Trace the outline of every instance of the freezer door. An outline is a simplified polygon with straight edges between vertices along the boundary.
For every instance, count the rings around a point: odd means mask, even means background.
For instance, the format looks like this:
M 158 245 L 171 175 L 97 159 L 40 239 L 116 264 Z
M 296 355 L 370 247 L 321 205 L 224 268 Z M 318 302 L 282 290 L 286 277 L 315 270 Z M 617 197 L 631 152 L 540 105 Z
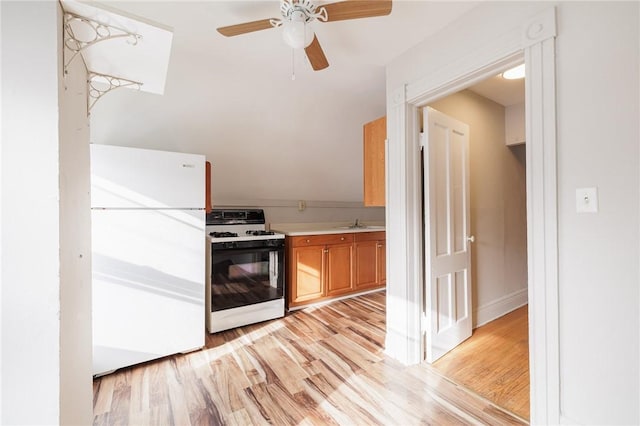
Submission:
M 92 260 L 93 374 L 99 375 L 124 367 L 168 355 L 200 348 L 204 345 L 205 247 L 206 243 L 204 214 L 203 210 L 92 210 Z
M 205 200 L 205 156 L 116 146 L 91 144 L 91 203 L 93 208 L 204 208 Z

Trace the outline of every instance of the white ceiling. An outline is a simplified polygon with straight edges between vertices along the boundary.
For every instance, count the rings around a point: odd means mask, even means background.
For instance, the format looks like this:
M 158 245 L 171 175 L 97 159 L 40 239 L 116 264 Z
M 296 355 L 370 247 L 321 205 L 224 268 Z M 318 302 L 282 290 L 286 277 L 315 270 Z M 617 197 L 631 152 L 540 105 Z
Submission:
M 225 61 L 241 61 L 247 65 L 260 66 L 262 72 L 278 63 L 291 64 L 291 51 L 281 40 L 281 29 L 271 29 L 227 38 L 216 32 L 216 28 L 260 19 L 280 17 L 280 2 L 271 0 L 255 1 L 237 1 L 198 1 L 194 2 L 178 1 L 145 1 L 129 2 L 111 1 L 107 3 L 110 9 L 118 9 L 173 28 L 175 37 L 176 49 L 188 49 L 201 53 L 203 63 L 220 64 L 221 55 L 228 56 Z M 342 70 L 357 66 L 367 67 L 384 65 L 406 49 L 434 33 L 473 6 L 476 2 L 443 2 L 408 0 L 395 0 L 390 16 L 324 23 L 316 21 L 312 24 L 331 66 Z M 329 78 L 328 74 L 321 71 L 314 78 Z M 316 1 L 318 5 L 330 3 L 326 1 Z
M 271 29 L 228 38 L 215 31 L 217 27 L 279 16 L 279 1 L 166 1 L 108 2 L 108 8 L 173 28 L 173 40 L 164 96 L 121 89 L 109 93 L 98 102 L 91 112 L 91 142 L 201 153 L 214 163 L 214 198 L 227 199 L 236 197 L 253 198 L 362 201 L 362 167 L 361 163 L 362 125 L 386 113 L 385 65 L 401 53 L 430 36 L 472 8 L 476 2 L 395 0 L 390 16 L 316 24 L 314 28 L 331 66 L 325 70 L 314 72 L 301 52 L 292 52 L 281 39 L 281 29 Z M 264 176 L 265 158 L 269 165 L 269 176 Z M 340 166 L 340 161 L 350 161 L 351 167 Z M 291 78 L 294 66 L 296 79 Z
M 471 90 L 504 106 L 508 106 L 525 102 L 525 79 L 511 80 L 504 79 L 501 75 L 498 75 L 481 82 L 469 88 Z

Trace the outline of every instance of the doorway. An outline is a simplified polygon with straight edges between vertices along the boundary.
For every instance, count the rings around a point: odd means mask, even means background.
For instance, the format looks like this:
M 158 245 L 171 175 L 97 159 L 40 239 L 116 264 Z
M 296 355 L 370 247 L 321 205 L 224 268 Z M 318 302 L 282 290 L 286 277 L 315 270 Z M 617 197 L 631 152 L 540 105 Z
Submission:
M 557 173 L 556 167 L 555 50 L 556 22 L 555 7 L 538 10 L 537 14 L 512 24 L 512 30 L 485 37 L 480 44 L 451 43 L 447 56 L 431 54 L 437 46 L 425 45 L 413 52 L 414 56 L 388 70 L 388 87 L 387 130 L 389 142 L 387 146 L 388 184 L 394 191 L 388 191 L 386 208 L 388 271 L 388 292 L 386 353 L 408 365 L 419 362 L 422 354 L 420 318 L 422 273 L 421 268 L 421 199 L 418 129 L 418 109 L 437 99 L 458 91 L 523 61 L 527 68 L 526 98 L 527 131 L 526 159 L 527 163 L 527 219 L 528 285 L 531 389 L 530 393 L 531 423 L 560 423 L 558 286 Z M 431 61 L 424 61 L 424 54 L 430 55 Z
M 462 167 L 451 166 L 451 187 L 438 188 L 434 181 L 423 196 L 426 212 L 431 204 L 452 212 L 467 203 L 470 214 L 470 224 L 456 223 L 456 217 L 462 218 L 469 213 L 453 213 L 444 225 L 450 235 L 465 234 L 452 240 L 473 241 L 468 244 L 444 244 L 469 259 L 469 267 L 452 274 L 434 276 L 430 269 L 425 270 L 425 315 L 428 324 L 427 333 L 432 341 L 425 341 L 426 360 L 434 361 L 433 353 L 439 351 L 444 356 L 442 362 L 435 362 L 434 366 L 448 377 L 497 404 L 512 410 L 523 418 L 529 419 L 529 398 L 528 343 L 526 314 L 514 315 L 509 312 L 526 312 L 527 296 L 527 249 L 525 121 L 524 104 L 525 98 L 524 79 L 508 80 L 499 74 L 466 89 L 429 103 L 421 124 L 429 144 L 447 144 L 440 139 L 443 132 L 430 127 L 442 128 L 441 120 L 447 118 L 449 122 L 469 125 L 458 130 L 459 135 L 468 134 L 467 174 L 470 178 L 465 185 L 455 184 L 455 175 Z M 425 215 L 425 238 L 430 238 L 425 247 L 427 269 L 430 264 L 430 243 L 437 244 L 434 235 L 441 234 L 438 215 Z M 461 344 L 471 333 L 471 320 L 464 315 L 466 301 L 455 293 L 465 288 L 459 280 L 470 275 L 472 300 L 469 313 L 473 321 L 473 337 Z M 500 341 L 513 348 L 513 354 L 503 347 L 495 348 L 488 353 L 479 353 L 471 364 L 467 358 L 474 350 L 487 351 L 486 341 Z M 467 321 L 468 332 L 457 331 L 460 338 L 443 351 L 441 340 L 455 327 L 463 327 Z M 455 155 L 456 131 L 453 127 L 451 153 L 433 163 L 437 170 Z M 504 394 L 507 388 L 501 381 L 506 373 L 515 383 L 509 392 L 517 392 L 514 404 Z M 435 260 L 431 264 L 446 261 L 445 250 L 436 247 Z M 440 333 L 437 328 L 448 315 L 455 320 Z M 425 145 L 425 159 L 439 151 Z M 449 366 L 460 366 L 459 362 L 466 359 L 462 374 Z M 459 196 L 465 186 L 469 188 L 466 198 Z M 495 336 L 490 335 L 496 328 L 495 322 L 502 323 Z M 440 288 L 443 282 L 456 284 Z M 448 299 L 456 302 L 446 307 Z M 440 180 L 449 179 L 447 172 Z M 431 299 L 438 299 L 437 303 L 428 303 Z M 459 344 L 461 348 L 448 351 Z M 498 356 L 491 359 L 491 351 Z M 433 170 L 424 170 L 425 176 Z M 473 375 L 476 380 L 466 380 Z

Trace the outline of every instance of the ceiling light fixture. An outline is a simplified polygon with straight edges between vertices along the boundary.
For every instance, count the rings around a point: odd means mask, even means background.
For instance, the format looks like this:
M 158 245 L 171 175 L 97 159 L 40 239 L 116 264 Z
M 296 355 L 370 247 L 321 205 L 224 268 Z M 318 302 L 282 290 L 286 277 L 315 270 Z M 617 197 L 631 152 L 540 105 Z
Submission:
M 502 77 L 505 79 L 511 80 L 516 79 L 520 79 L 525 77 L 525 64 L 521 64 L 502 73 Z
M 296 10 L 292 12 L 288 20 L 284 20 L 282 24 L 283 28 L 283 32 L 282 33 L 285 43 L 294 49 L 304 48 L 310 45 L 314 37 L 314 32 L 311 28 L 307 26 L 307 16 L 301 11 Z

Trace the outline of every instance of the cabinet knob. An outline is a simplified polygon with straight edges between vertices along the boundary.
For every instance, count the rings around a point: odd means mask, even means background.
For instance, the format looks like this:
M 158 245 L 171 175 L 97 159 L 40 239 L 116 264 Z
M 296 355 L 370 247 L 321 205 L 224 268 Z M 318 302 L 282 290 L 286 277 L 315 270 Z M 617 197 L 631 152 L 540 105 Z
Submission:
M 310 240 L 308 239 L 306 239 L 306 243 L 310 243 Z
M 345 237 L 341 237 L 341 241 L 344 241 L 345 239 Z
M 324 253 L 328 253 L 330 251 L 328 249 L 324 249 L 323 251 Z

